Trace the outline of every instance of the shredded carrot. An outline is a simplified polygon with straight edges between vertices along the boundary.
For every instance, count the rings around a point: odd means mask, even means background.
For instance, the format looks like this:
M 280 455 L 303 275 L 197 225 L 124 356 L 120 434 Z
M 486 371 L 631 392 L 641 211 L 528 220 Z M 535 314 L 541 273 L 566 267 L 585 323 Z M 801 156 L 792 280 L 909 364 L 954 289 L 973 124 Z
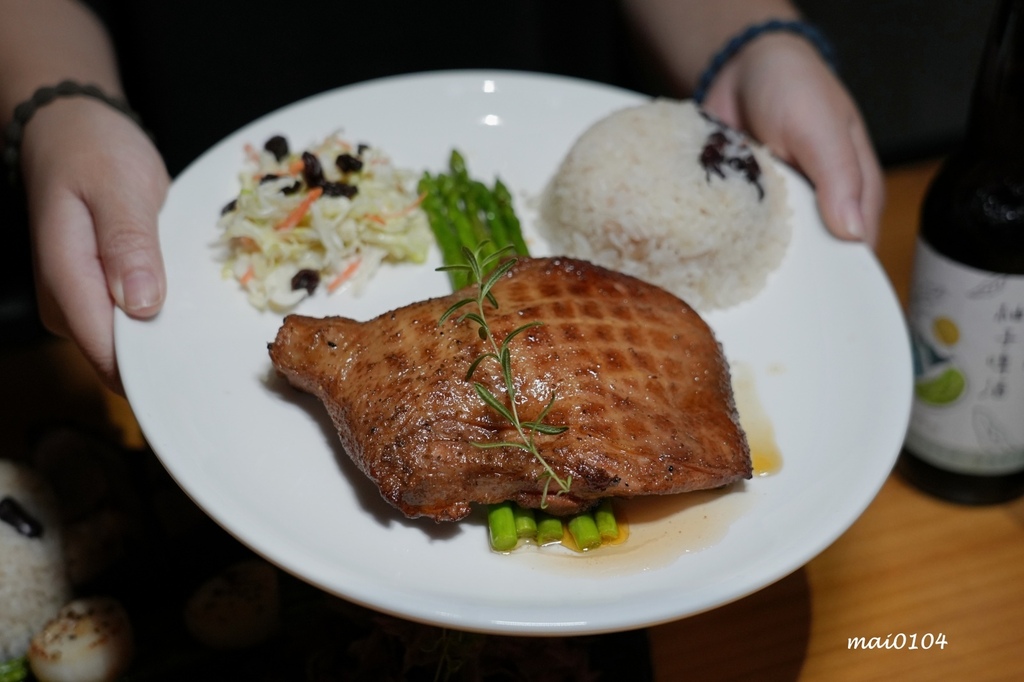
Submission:
M 367 220 L 382 225 L 386 224 L 386 219 L 379 214 L 371 213 L 369 214 L 365 214 L 364 217 Z
M 411 212 L 421 205 L 428 193 L 425 192 L 421 192 L 418 196 L 414 202 L 413 202 L 402 211 L 401 214 L 406 214 Z
M 301 173 L 304 169 L 304 162 L 300 157 L 290 162 L 288 169 L 288 173 L 292 175 L 297 175 Z
M 323 187 L 314 187 L 298 205 L 279 223 L 274 228 L 280 230 L 290 229 L 296 226 L 308 212 L 312 204 L 320 197 L 323 192 Z
M 247 286 L 249 282 L 253 279 L 254 275 L 254 269 L 251 264 L 246 271 L 239 280 L 242 286 Z
M 361 263 L 361 259 L 357 258 L 347 265 L 344 270 L 332 279 L 327 286 L 328 293 L 332 293 L 346 281 L 351 278 L 360 265 Z
M 258 243 L 253 238 L 245 236 L 234 237 L 235 242 L 239 249 L 245 252 L 252 253 L 260 250 Z

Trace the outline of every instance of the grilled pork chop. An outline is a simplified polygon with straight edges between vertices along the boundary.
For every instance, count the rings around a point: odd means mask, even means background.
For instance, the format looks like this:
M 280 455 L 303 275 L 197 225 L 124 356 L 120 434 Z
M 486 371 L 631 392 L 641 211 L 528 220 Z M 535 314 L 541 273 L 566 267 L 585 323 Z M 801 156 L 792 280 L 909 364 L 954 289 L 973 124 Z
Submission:
M 717 487 L 752 475 L 749 448 L 735 409 L 727 364 L 709 327 L 687 304 L 658 287 L 583 261 L 557 258 L 520 260 L 491 290 L 501 307 L 486 309 L 490 326 L 497 339 L 533 320 L 544 323 L 516 336 L 510 344 L 519 415 L 524 423 L 537 418 L 554 393 L 555 402 L 543 422 L 569 428 L 560 434 L 535 436 L 540 453 L 562 479 L 571 477 L 570 491 L 556 496 L 554 483 L 546 497 L 546 510 L 560 515 L 578 512 L 605 497 L 678 493 Z M 269 349 L 274 366 L 294 387 L 318 396 L 328 410 L 347 454 L 379 487 L 383 497 L 409 517 L 426 516 L 438 521 L 464 518 L 472 504 L 513 500 L 526 507 L 539 507 L 544 497 L 545 471 L 532 454 L 512 447 L 480 448 L 472 444 L 520 440 L 510 422 L 482 401 L 465 377 L 473 361 L 487 350 L 474 322 L 450 318 L 440 327 L 437 320 L 459 299 L 475 296 L 475 286 L 451 295 L 415 303 L 362 323 L 341 317 L 316 318 L 288 315 Z M 507 398 L 498 363 L 487 360 L 472 375 L 500 398 Z

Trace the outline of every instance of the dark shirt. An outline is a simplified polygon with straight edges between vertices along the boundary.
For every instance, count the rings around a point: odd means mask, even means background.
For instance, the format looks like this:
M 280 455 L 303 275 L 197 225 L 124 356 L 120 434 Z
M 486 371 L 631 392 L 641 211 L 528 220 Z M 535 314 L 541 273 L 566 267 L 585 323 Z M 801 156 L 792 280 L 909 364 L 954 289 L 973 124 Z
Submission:
M 177 0 L 173 2 L 126 0 L 92 0 L 92 5 L 109 26 L 116 46 L 128 98 L 153 133 L 172 175 L 220 139 L 262 115 L 302 98 L 344 85 L 397 74 L 457 68 L 492 68 L 550 72 L 630 86 L 627 31 L 615 0 L 519 0 L 512 2 L 453 0 L 426 2 L 367 0 L 358 3 L 324 0 L 278 3 L 255 0 Z

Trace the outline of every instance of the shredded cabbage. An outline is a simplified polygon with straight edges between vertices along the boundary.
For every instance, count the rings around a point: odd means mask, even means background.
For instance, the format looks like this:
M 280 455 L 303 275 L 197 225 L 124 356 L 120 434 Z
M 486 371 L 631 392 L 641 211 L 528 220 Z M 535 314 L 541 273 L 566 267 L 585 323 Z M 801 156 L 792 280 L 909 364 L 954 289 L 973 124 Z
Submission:
M 316 291 L 332 292 L 351 287 L 358 294 L 383 262 L 423 262 L 433 241 L 427 217 L 419 206 L 421 199 L 415 192 L 415 173 L 396 168 L 382 151 L 365 145 L 353 145 L 336 133 L 306 151 L 316 159 L 304 164 L 302 151 L 275 152 L 246 146 L 249 162 L 240 175 L 241 192 L 225 209 L 218 221 L 225 276 L 236 280 L 247 293 L 249 302 L 258 309 L 288 310 Z

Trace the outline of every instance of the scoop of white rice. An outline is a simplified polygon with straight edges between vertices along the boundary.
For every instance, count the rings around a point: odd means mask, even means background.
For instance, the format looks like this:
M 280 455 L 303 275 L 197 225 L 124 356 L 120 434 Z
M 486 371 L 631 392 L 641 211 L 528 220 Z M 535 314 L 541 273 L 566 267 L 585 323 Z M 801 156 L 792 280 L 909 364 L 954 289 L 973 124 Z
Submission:
M 70 597 L 70 589 L 66 575 L 61 547 L 61 528 L 56 503 L 48 486 L 34 471 L 24 465 L 8 460 L 0 460 L 0 501 L 8 500 L 0 525 L 0 662 L 25 655 L 31 639 L 59 610 Z
M 593 125 L 578 139 L 543 192 L 540 204 L 539 227 L 555 253 L 580 258 L 632 275 L 665 288 L 701 311 L 730 306 L 751 298 L 764 287 L 768 274 L 780 264 L 791 234 L 785 182 L 767 151 L 735 131 L 705 116 L 691 101 L 658 100 L 617 111 Z

